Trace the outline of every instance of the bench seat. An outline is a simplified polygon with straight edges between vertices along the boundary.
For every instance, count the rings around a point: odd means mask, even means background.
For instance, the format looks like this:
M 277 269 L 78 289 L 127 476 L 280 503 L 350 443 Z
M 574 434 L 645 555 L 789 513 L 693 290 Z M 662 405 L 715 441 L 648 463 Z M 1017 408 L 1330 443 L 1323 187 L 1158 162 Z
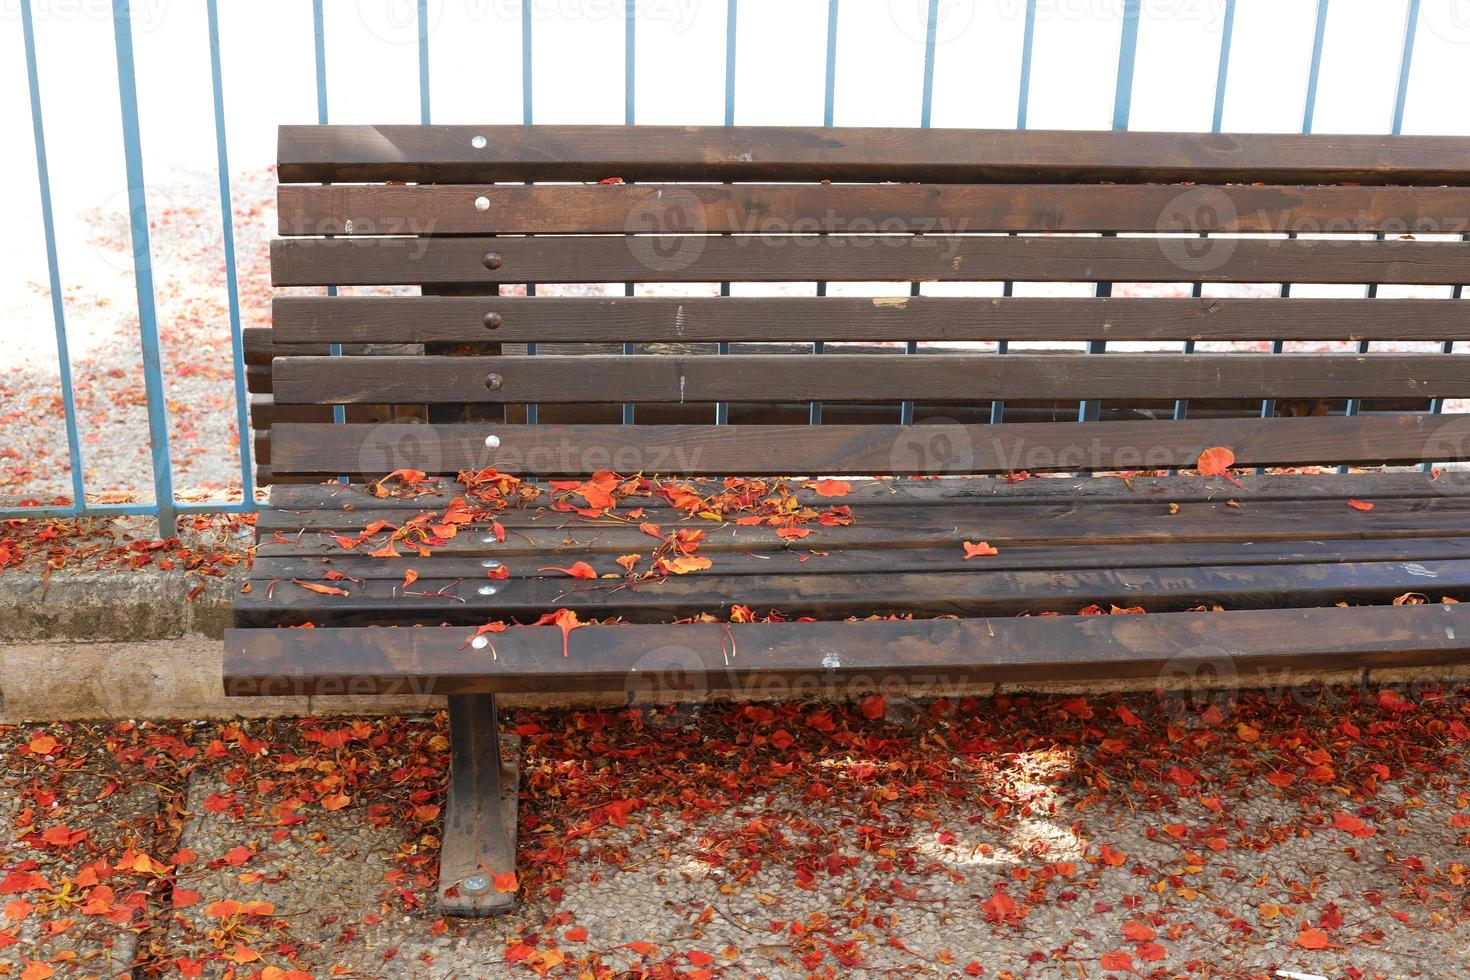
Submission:
M 1254 478 L 1249 487 L 1235 488 L 1222 479 L 1186 478 L 1100 481 L 1108 492 L 1079 497 L 1023 492 L 1026 484 L 1069 483 L 1040 477 L 1013 488 L 995 479 L 877 483 L 840 499 L 800 495 L 807 506 L 843 508 L 844 525 L 805 524 L 803 538 L 783 539 L 777 529 L 700 518 L 655 497 L 628 497 L 623 506 L 593 519 L 539 505 L 467 512 L 479 516 L 426 557 L 403 546 L 401 558 L 367 557 L 409 521 L 437 523 L 449 507 L 442 495 L 437 510 L 423 497 L 385 501 L 331 488 L 301 488 L 261 516 L 251 590 L 236 603 L 237 626 L 474 626 L 493 620 L 531 622 L 549 610 L 569 608 L 582 619 L 658 623 L 705 615 L 727 622 L 736 608 L 791 618 L 1006 616 L 1077 613 L 1088 607 L 1139 607 L 1153 614 L 1216 605 L 1231 609 L 1388 602 L 1409 592 L 1456 598 L 1470 590 L 1470 485 L 1458 475 L 1413 473 L 1353 476 Z M 678 528 L 703 532 L 698 553 L 712 562 L 709 568 L 630 585 L 617 557 L 650 552 L 657 543 L 638 526 L 646 520 L 666 535 Z M 613 581 L 570 578 L 564 570 L 578 561 Z M 375 524 L 384 529 L 350 551 L 340 544 Z M 966 558 L 965 542 L 988 542 L 999 554 Z M 333 586 L 348 594 L 324 596 L 299 582 Z M 487 580 L 486 563 L 503 567 L 508 579 Z M 492 519 L 506 530 L 504 541 L 492 534 Z M 410 589 L 402 585 L 410 569 L 417 576 Z

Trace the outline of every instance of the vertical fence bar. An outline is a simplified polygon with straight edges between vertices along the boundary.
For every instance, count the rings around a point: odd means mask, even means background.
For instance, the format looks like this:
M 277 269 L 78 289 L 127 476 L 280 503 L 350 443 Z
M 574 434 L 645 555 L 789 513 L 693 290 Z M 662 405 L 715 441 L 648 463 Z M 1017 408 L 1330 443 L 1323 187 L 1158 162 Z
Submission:
M 211 77 L 221 209 L 221 225 L 234 373 L 234 382 L 241 471 L 242 501 L 245 505 L 253 504 L 255 497 L 254 476 L 242 337 L 242 331 L 232 207 L 232 199 L 222 81 L 222 68 L 218 10 L 218 0 L 207 0 L 208 32 L 211 62 Z
M 738 0 L 727 0 L 724 125 L 734 126 L 735 84 L 738 8 Z M 715 425 L 726 425 L 729 421 L 729 403 L 717 402 L 715 408 Z M 717 355 L 728 355 L 730 348 L 729 341 L 719 341 L 717 349 Z M 720 283 L 720 296 L 727 296 L 731 295 L 731 284 L 727 281 Z
M 1302 134 L 1311 134 L 1313 127 L 1321 65 L 1325 41 L 1325 33 L 1328 17 L 1330 0 L 1318 0 L 1310 65 L 1303 113 Z M 1261 406 L 1260 417 L 1271 418 L 1276 412 L 1276 400 L 1264 399 Z M 1271 346 L 1271 354 L 1281 354 L 1284 350 L 1284 341 L 1274 339 Z M 1291 294 L 1291 283 L 1283 283 L 1279 293 L 1280 298 L 1288 298 Z M 1264 472 L 1264 467 L 1257 467 L 1256 473 Z M 1296 237 L 1294 233 L 1288 233 L 1288 240 Z
M 1124 8 L 1112 125 L 1113 130 L 1128 130 L 1141 12 L 1141 0 L 1126 0 Z M 1079 403 L 1078 420 L 1082 422 L 1095 421 L 1100 417 L 1100 400 L 1085 400 Z M 1106 340 L 1090 340 L 1087 344 L 1087 354 L 1103 354 L 1106 349 Z M 1098 282 L 1095 288 L 1095 297 L 1109 297 L 1112 293 L 1112 282 Z M 1114 233 L 1104 233 L 1102 237 L 1115 237 Z
M 636 105 L 636 78 L 635 74 L 636 52 L 636 3 L 628 2 L 626 6 L 624 66 L 625 74 L 625 125 L 633 125 L 635 121 Z M 635 423 L 635 404 L 625 402 L 622 406 L 622 424 L 631 425 Z M 636 352 L 636 343 L 624 341 L 623 354 L 633 356 Z M 628 281 L 625 285 L 625 296 L 632 297 L 635 292 L 635 284 Z
M 112 9 L 122 123 L 139 325 L 155 494 L 155 506 L 162 538 L 177 534 L 177 519 L 172 480 L 168 428 L 151 260 L 151 251 L 141 145 L 140 126 L 129 0 L 114 0 Z
M 933 82 L 938 12 L 938 0 L 929 0 L 926 17 L 926 29 L 922 85 L 920 126 L 927 129 L 931 126 L 932 112 Z M 914 419 L 914 401 L 905 399 L 900 405 L 900 424 L 911 425 Z M 905 342 L 905 355 L 916 355 L 918 351 L 918 341 L 910 339 Z M 910 282 L 910 295 L 916 297 L 921 294 L 920 282 Z
M 1408 71 L 1401 72 L 1399 104 L 1396 108 L 1395 121 L 1396 131 L 1401 131 L 1403 120 L 1402 106 L 1406 101 L 1409 81 Z M 1411 30 L 1417 27 L 1419 0 L 1411 0 L 1410 8 Z M 1444 408 L 1444 399 L 1436 397 L 1431 401 L 1429 410 L 1433 414 L 1441 414 Z M 1464 284 L 1457 284 L 1452 288 L 1451 300 L 1462 300 L 1464 296 Z M 1441 354 L 1454 354 L 1455 341 L 1449 340 L 1441 343 Z M 1430 472 L 1434 467 L 1433 461 L 1426 461 L 1420 465 L 1423 472 Z M 1470 235 L 1462 235 L 1462 240 L 1470 243 Z
M 328 105 L 323 0 L 313 0 L 314 57 L 318 125 L 328 124 Z M 333 421 L 337 424 L 344 424 L 346 420 L 345 405 L 333 405 Z M 342 345 L 339 343 L 329 344 L 329 356 L 342 357 Z M 336 286 L 327 286 L 325 295 L 333 297 L 339 294 Z
M 1028 119 L 1029 93 L 1031 78 L 1037 8 L 1037 0 L 1027 0 L 1023 33 L 1023 46 L 1020 70 L 1017 123 L 1017 129 L 1027 129 Z
M 522 0 L 521 20 L 523 108 L 523 124 L 530 126 L 533 122 L 533 89 L 532 36 L 533 0 Z M 527 424 L 539 424 L 539 406 L 533 402 L 525 405 L 525 420 Z M 537 353 L 537 344 L 529 341 L 526 345 L 526 354 L 531 357 Z M 525 287 L 527 296 L 535 296 L 535 283 L 527 283 Z
M 1412 62 L 1420 0 L 1410 0 L 1407 10 L 1399 74 L 1397 80 L 1391 130 L 1392 135 L 1401 135 L 1409 78 Z M 1347 400 L 1345 411 L 1346 416 L 1357 416 L 1361 410 L 1361 399 L 1355 398 Z M 1374 299 L 1378 294 L 1378 284 L 1366 285 L 1365 298 Z M 1364 355 L 1370 351 L 1370 341 L 1365 339 L 1357 343 L 1357 352 Z M 1376 240 L 1383 240 L 1386 236 L 1380 232 L 1375 235 Z M 1339 466 L 1339 472 L 1346 472 L 1347 466 Z
M 418 58 L 420 97 L 420 110 L 421 124 L 428 125 L 431 119 L 431 105 L 429 65 L 429 37 L 428 0 L 417 0 Z
M 78 431 L 62 290 L 59 273 L 59 265 L 39 88 L 38 71 L 31 0 L 21 0 L 20 4 L 29 93 L 44 239 L 46 248 L 49 288 L 57 348 L 59 377 L 63 406 L 73 500 L 70 511 L 80 514 L 85 508 L 84 472 Z
M 1236 0 L 1226 0 L 1222 28 L 1222 34 L 1217 65 L 1217 77 L 1211 126 L 1211 132 L 1218 133 L 1222 131 L 1224 110 L 1227 86 Z M 1177 421 L 1186 419 L 1188 410 L 1188 399 L 1178 399 L 1175 404 L 1173 418 Z M 1192 285 L 1191 295 L 1195 298 L 1201 298 L 1203 294 L 1203 283 L 1197 282 Z M 1197 346 L 1193 340 L 1185 340 L 1183 346 L 1183 354 L 1192 354 Z M 1207 238 L 1209 233 L 1201 233 L 1200 238 Z
M 837 43 L 838 11 L 839 0 L 828 0 L 828 17 L 827 26 L 823 126 L 829 127 L 833 126 L 835 103 L 835 78 Z M 814 401 L 809 404 L 809 425 L 821 425 L 822 406 L 820 402 Z M 819 339 L 812 343 L 812 352 L 816 355 L 824 354 L 826 344 Z M 827 295 L 827 281 L 817 281 L 816 286 L 816 295 L 821 298 Z
M 1318 0 L 1314 30 L 1313 47 L 1309 69 L 1308 83 L 1303 112 L 1303 134 L 1309 134 L 1313 131 L 1315 110 L 1320 79 L 1320 72 L 1325 43 L 1325 31 L 1329 16 L 1330 0 Z
M 1027 127 L 1027 121 L 1032 58 L 1034 42 L 1037 0 L 1027 0 L 1022 43 L 1016 128 L 1021 131 Z M 990 424 L 1000 424 L 1004 419 L 1005 405 L 1003 401 L 992 398 L 989 419 Z M 1008 298 L 1013 297 L 1015 282 L 1008 280 L 1002 283 L 1002 296 Z M 1002 339 L 997 341 L 997 355 L 1008 354 L 1008 340 Z

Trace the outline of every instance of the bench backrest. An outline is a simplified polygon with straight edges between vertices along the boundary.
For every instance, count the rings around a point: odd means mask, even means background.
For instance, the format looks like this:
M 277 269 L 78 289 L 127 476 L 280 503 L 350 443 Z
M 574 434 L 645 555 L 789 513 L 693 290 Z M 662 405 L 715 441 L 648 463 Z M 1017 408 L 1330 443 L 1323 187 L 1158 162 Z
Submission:
M 270 439 L 275 474 L 375 476 L 400 467 L 445 473 L 488 466 L 528 475 L 579 475 L 597 471 L 721 474 L 853 474 L 1108 470 L 1191 466 L 1206 446 L 1229 446 L 1243 465 L 1397 464 L 1470 458 L 1470 426 L 1444 400 L 1470 397 L 1470 373 L 1451 348 L 1470 334 L 1458 287 L 1470 277 L 1470 138 L 946 130 L 648 127 L 290 126 L 280 129 L 280 234 L 271 251 L 277 287 L 342 287 L 343 296 L 293 289 L 276 297 L 272 342 L 395 352 L 277 357 L 272 366 L 275 403 L 397 407 L 369 417 L 395 422 L 278 423 Z

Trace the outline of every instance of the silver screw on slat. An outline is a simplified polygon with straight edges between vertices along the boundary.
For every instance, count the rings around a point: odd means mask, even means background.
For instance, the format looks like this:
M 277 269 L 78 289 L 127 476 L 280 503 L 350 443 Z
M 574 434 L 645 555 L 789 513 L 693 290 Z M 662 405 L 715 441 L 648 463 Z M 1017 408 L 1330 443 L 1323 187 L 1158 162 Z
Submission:
M 462 883 L 462 890 L 469 892 L 484 892 L 488 886 L 488 882 L 484 875 L 476 874 L 464 879 Z
M 490 585 L 483 585 L 478 589 L 478 593 L 483 596 L 495 595 L 498 590 L 496 586 Z
M 494 449 L 498 448 L 501 444 L 501 439 L 497 436 L 492 434 L 485 437 L 484 443 L 487 448 Z
M 481 135 L 477 135 L 472 138 L 471 143 L 472 146 L 477 149 L 483 149 L 487 144 L 486 138 Z
M 490 204 L 488 197 L 484 196 L 478 196 L 475 200 L 474 205 L 477 210 L 483 212 L 488 211 Z

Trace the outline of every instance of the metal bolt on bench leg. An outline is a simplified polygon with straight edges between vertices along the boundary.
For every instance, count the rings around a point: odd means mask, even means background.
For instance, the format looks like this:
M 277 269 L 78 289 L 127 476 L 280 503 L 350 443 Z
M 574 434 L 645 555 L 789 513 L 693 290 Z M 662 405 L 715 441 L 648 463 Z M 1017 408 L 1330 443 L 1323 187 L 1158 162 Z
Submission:
M 518 767 L 514 757 L 501 757 L 495 696 L 487 694 L 449 695 L 451 766 L 440 865 L 440 908 L 445 915 L 476 917 L 506 913 L 514 907 L 514 893 L 494 891 L 494 876 L 514 872 L 517 819 Z

